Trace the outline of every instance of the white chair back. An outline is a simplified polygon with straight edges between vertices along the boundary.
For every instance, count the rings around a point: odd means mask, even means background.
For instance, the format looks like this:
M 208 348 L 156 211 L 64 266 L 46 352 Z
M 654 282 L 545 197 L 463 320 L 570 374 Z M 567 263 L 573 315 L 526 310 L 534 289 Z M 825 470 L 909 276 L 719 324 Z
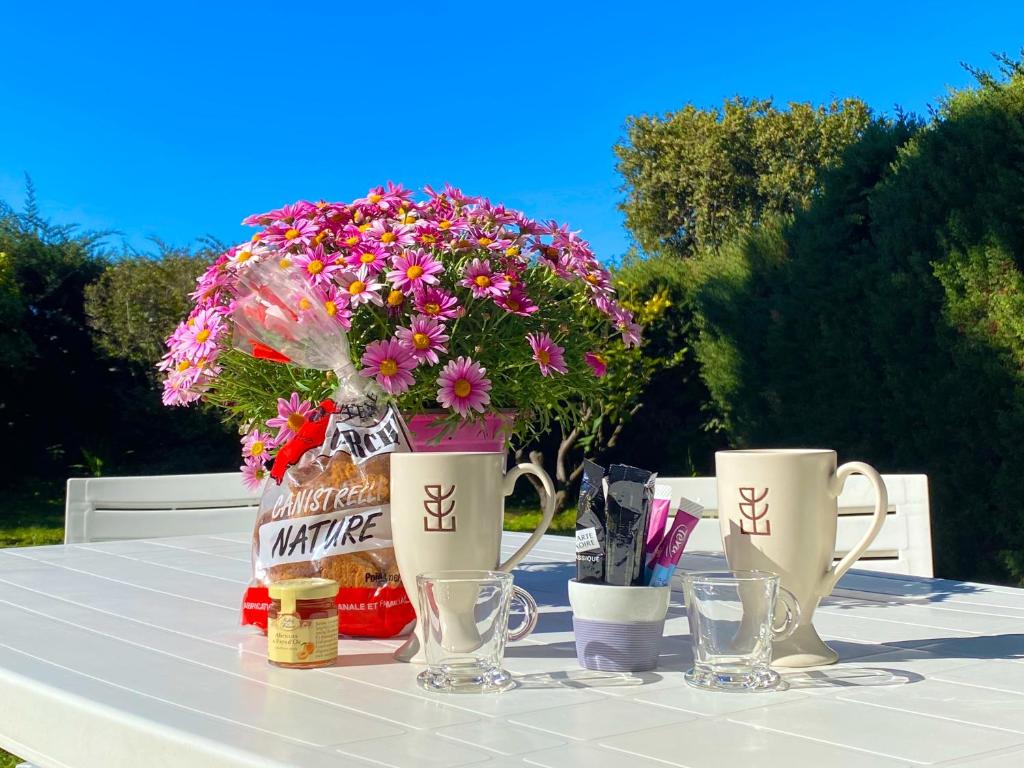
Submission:
M 140 538 L 150 538 L 230 532 L 250 532 L 254 525 L 259 503 L 259 493 L 248 490 L 243 484 L 240 473 L 209 474 L 69 479 L 67 484 L 65 544 Z
M 928 487 L 926 475 L 883 475 L 888 494 L 889 506 L 885 524 L 877 537 L 855 566 L 861 569 L 928 577 L 933 576 Z M 658 482 L 673 487 L 673 512 L 681 495 L 699 503 L 705 508 L 704 518 L 692 533 L 686 549 L 691 552 L 721 552 L 723 548 L 718 521 L 718 505 L 716 481 L 715 477 L 658 478 Z M 861 475 L 849 478 L 838 500 L 839 514 L 835 559 L 839 559 L 854 547 L 868 529 L 874 507 L 873 494 L 869 481 Z

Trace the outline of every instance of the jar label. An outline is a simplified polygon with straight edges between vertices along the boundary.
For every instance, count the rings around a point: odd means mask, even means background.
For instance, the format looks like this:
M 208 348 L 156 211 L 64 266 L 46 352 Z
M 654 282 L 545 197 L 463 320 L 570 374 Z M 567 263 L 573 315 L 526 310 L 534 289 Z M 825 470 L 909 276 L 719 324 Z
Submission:
M 270 661 L 287 664 L 301 664 L 330 661 L 337 657 L 338 639 L 338 620 L 336 615 L 330 617 L 301 620 L 297 614 L 282 614 L 268 620 L 268 656 Z

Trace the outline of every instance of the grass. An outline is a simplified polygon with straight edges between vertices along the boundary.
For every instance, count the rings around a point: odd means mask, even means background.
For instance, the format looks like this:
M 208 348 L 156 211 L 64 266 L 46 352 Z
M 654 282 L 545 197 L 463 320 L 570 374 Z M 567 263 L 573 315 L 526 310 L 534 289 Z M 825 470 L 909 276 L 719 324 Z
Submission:
M 58 544 L 63 541 L 64 499 L 64 488 L 62 483 L 44 482 L 34 482 L 23 488 L 17 488 L 10 492 L 4 504 L 0 505 L 0 547 L 31 546 Z M 540 512 L 530 507 L 510 506 L 506 509 L 505 528 L 512 531 L 533 532 L 540 520 Z M 556 515 L 547 533 L 557 535 L 572 535 L 575 529 L 576 509 L 570 508 Z M 13 768 L 21 761 L 13 755 L 0 750 L 0 768 Z
M 7 492 L 4 504 L 0 506 L 0 547 L 33 546 L 62 543 L 63 539 L 64 505 L 64 488 L 62 483 L 44 482 L 33 482 Z
M 542 514 L 531 507 L 507 506 L 505 513 L 504 526 L 505 530 L 531 533 L 537 527 Z M 547 531 L 550 535 L 574 535 L 576 523 L 577 510 L 574 506 L 555 515 Z

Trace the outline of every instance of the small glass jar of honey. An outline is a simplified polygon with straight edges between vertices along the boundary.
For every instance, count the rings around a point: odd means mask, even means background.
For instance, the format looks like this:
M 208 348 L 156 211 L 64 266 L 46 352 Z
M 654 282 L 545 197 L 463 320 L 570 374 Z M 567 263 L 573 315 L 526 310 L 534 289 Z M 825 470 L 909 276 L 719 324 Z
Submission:
M 269 587 L 270 605 L 268 615 L 268 661 L 273 665 L 289 668 L 313 668 L 333 665 L 337 659 L 339 626 L 336 599 L 339 589 L 338 581 L 320 578 L 303 578 L 274 582 Z

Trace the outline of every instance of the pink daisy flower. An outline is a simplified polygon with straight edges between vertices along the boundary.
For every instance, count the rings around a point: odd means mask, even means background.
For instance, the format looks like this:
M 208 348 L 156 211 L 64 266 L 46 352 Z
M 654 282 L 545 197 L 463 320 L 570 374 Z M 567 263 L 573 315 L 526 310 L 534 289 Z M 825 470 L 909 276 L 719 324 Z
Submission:
M 610 274 L 599 266 L 591 264 L 589 270 L 586 267 L 578 272 L 591 289 L 598 292 L 605 292 L 609 290 L 611 286 L 610 281 Z
M 427 286 L 421 291 L 417 292 L 415 306 L 419 313 L 438 319 L 451 319 L 457 316 L 458 312 L 457 301 L 455 297 L 451 296 L 432 286 Z
M 417 205 L 413 202 L 411 205 L 402 207 L 396 212 L 395 217 L 398 224 L 405 226 L 410 227 L 410 237 L 415 230 L 415 225 L 419 222 L 420 214 Z
M 585 360 L 587 364 L 592 370 L 597 378 L 603 377 L 607 371 L 607 359 L 603 354 L 592 352 L 588 352 L 585 356 Z
M 495 301 L 498 305 L 510 313 L 525 317 L 527 317 L 531 314 L 538 311 L 539 307 L 530 299 L 523 288 L 517 285 L 512 288 L 506 295 L 496 298 Z
M 333 318 L 346 330 L 351 330 L 352 309 L 348 306 L 348 296 L 333 285 L 319 292 L 319 298 L 327 315 Z
M 325 284 L 330 282 L 333 274 L 343 269 L 343 265 L 337 263 L 337 258 L 335 254 L 325 252 L 322 246 L 317 245 L 291 258 L 291 264 L 295 265 L 309 280 L 316 284 Z
M 194 361 L 210 357 L 216 354 L 218 339 L 227 327 L 221 314 L 213 309 L 201 309 L 186 321 L 180 329 L 180 335 L 177 340 L 178 344 L 177 350 L 182 356 Z
M 228 262 L 237 269 L 254 263 L 254 256 L 257 255 L 254 244 L 250 243 L 246 243 L 232 248 L 225 252 L 228 257 Z
M 384 249 L 374 244 L 363 242 L 351 251 L 345 258 L 347 265 L 370 275 L 375 275 L 383 270 L 387 266 L 388 254 Z
M 441 372 L 437 380 L 438 385 L 437 400 L 443 406 L 452 409 L 465 418 L 474 410 L 482 413 L 490 402 L 489 392 L 492 384 L 485 376 L 487 370 L 469 358 L 460 356 L 455 360 L 451 360 Z
M 276 223 L 268 229 L 263 239 L 267 244 L 276 246 L 282 249 L 291 248 L 295 246 L 309 246 L 318 232 L 317 226 L 309 220 L 298 218 L 289 223 Z
M 297 392 L 293 392 L 288 400 L 279 397 L 277 405 L 278 416 L 269 419 L 266 423 L 269 428 L 278 429 L 276 441 L 280 443 L 290 438 L 299 431 L 306 421 L 309 413 L 314 410 L 312 404 L 306 400 L 302 400 Z
M 160 370 L 176 376 L 183 382 L 194 384 L 205 374 L 210 372 L 209 364 L 211 361 L 205 358 L 195 361 L 185 358 L 176 357 L 173 353 L 167 353 L 155 367 Z
M 417 222 L 417 228 L 414 237 L 415 244 L 424 248 L 434 248 L 448 239 L 449 235 L 438 228 L 434 221 L 422 219 Z
M 281 221 L 287 223 L 291 223 L 294 219 L 307 213 L 315 207 L 307 201 L 299 201 L 293 204 L 286 205 L 281 208 L 259 214 L 256 214 L 243 219 L 242 224 L 248 226 L 266 226 L 276 221 Z
M 493 230 L 474 228 L 467 233 L 467 237 L 472 245 L 491 251 L 503 252 L 508 247 L 512 245 L 512 241 L 507 236 L 504 230 Z
M 247 462 L 240 467 L 243 483 L 249 490 L 253 491 L 258 490 L 269 475 L 269 474 L 263 462 L 254 462 L 250 463 L 250 459 L 245 461 Z
M 592 304 L 601 312 L 611 318 L 615 320 L 617 308 L 611 297 L 603 294 L 596 294 L 591 297 Z
M 638 346 L 641 341 L 641 333 L 642 329 L 640 325 L 631 321 L 627 321 L 620 327 L 623 343 L 627 349 Z
M 443 266 L 435 259 L 424 251 L 406 251 L 393 258 L 393 269 L 387 273 L 387 277 L 395 288 L 409 291 L 426 284 L 435 284 L 439 281 L 437 275 L 444 272 Z
M 354 201 L 355 205 L 371 210 L 377 210 L 385 212 L 403 207 L 411 197 L 412 192 L 389 181 L 386 187 L 378 187 L 371 189 L 365 198 Z
M 397 289 L 393 289 L 388 292 L 385 303 L 389 315 L 394 316 L 402 315 L 407 302 L 406 294 L 402 291 Z
M 563 374 L 568 373 L 564 357 L 564 349 L 555 343 L 547 332 L 539 334 L 527 334 L 527 339 L 533 351 L 533 358 L 539 365 L 542 376 L 548 376 L 553 371 Z
M 520 215 L 516 211 L 509 209 L 502 203 L 492 204 L 486 200 L 482 203 L 481 207 L 486 213 L 489 220 L 502 225 L 506 225 L 516 223 Z
M 522 234 L 531 235 L 539 234 L 541 228 L 537 221 L 526 216 L 524 213 L 516 211 L 515 214 L 515 222 L 518 226 Z
M 629 311 L 614 303 L 609 302 L 609 315 L 613 320 L 621 333 L 623 342 L 627 349 L 633 347 L 640 345 L 642 328 L 633 320 L 633 316 Z
M 165 371 L 167 375 L 163 383 L 164 388 L 161 401 L 166 405 L 185 406 L 200 399 L 212 379 L 219 375 L 221 368 L 213 363 L 216 357 L 204 358 L 194 362 L 186 358 L 177 358 L 168 353 L 157 366 L 159 370 Z
M 272 436 L 268 433 L 261 432 L 258 428 L 245 435 L 242 439 L 242 455 L 246 458 L 252 458 L 261 462 L 265 462 L 269 457 L 270 451 L 276 446 L 276 442 Z
M 364 233 L 360 227 L 354 224 L 346 224 L 337 237 L 337 242 L 342 245 L 348 248 L 356 248 L 363 240 Z
M 451 214 L 441 215 L 434 221 L 434 225 L 441 234 L 442 237 L 448 238 L 455 234 L 464 230 L 467 225 L 465 220 L 453 213 Z
M 211 303 L 215 303 L 217 296 L 228 284 L 230 277 L 229 272 L 221 267 L 227 260 L 226 252 L 196 280 L 196 290 L 188 295 L 201 306 Z
M 413 227 L 400 224 L 391 223 L 378 218 L 365 233 L 368 237 L 386 247 L 407 247 L 414 244 L 414 232 Z
M 346 205 L 342 203 L 333 203 L 321 200 L 315 205 L 316 213 L 315 221 L 321 226 L 328 227 L 335 233 L 351 219 L 351 213 Z
M 341 274 L 340 280 L 342 287 L 342 294 L 346 299 L 351 307 L 356 307 L 364 303 L 372 303 L 382 306 L 384 301 L 378 291 L 383 288 L 383 284 L 375 282 L 367 275 L 348 272 Z
M 439 362 L 438 352 L 447 352 L 446 343 L 450 337 L 444 333 L 444 327 L 437 319 L 424 315 L 418 315 L 412 322 L 410 328 L 399 327 L 396 332 L 397 339 L 411 353 L 418 363 L 426 361 L 433 365 Z
M 463 286 L 469 288 L 475 298 L 498 297 L 508 292 L 511 286 L 507 278 L 502 274 L 493 272 L 489 260 L 473 259 L 466 268 L 465 277 L 459 284 Z
M 391 339 L 373 342 L 367 346 L 361 360 L 364 367 L 359 373 L 366 377 L 375 377 L 378 384 L 390 394 L 396 395 L 406 391 L 415 381 L 411 372 L 417 365 L 415 358 L 397 339 Z
M 202 393 L 195 390 L 193 380 L 188 377 L 184 377 L 171 373 L 163 382 L 162 404 L 169 406 L 186 406 L 200 399 Z

